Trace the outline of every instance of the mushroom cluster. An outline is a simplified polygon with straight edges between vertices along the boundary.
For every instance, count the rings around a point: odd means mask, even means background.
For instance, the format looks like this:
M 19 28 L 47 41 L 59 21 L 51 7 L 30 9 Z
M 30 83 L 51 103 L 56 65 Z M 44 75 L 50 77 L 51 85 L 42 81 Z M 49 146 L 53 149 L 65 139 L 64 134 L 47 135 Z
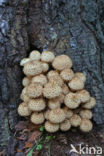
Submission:
M 91 97 L 88 91 L 84 89 L 85 81 L 86 81 L 86 77 L 83 73 L 79 72 L 76 73 L 71 69 L 72 65 L 72 61 L 67 55 L 63 55 L 57 56 L 55 57 L 53 52 L 47 51 L 42 52 L 42 54 L 38 51 L 35 50 L 30 53 L 29 58 L 25 58 L 21 60 L 20 65 L 23 66 L 23 71 L 26 76 L 23 80 L 22 83 L 24 87 L 21 94 L 21 99 L 23 102 L 19 105 L 18 110 L 19 115 L 24 116 L 29 116 L 32 123 L 37 124 L 42 124 L 44 123 L 46 131 L 50 132 L 51 133 L 58 131 L 59 129 L 62 131 L 67 131 L 72 127 L 78 127 L 81 131 L 86 132 L 90 132 L 88 131 L 92 130 L 93 125 L 91 121 L 92 115 L 91 109 L 95 106 L 96 102 L 95 98 Z

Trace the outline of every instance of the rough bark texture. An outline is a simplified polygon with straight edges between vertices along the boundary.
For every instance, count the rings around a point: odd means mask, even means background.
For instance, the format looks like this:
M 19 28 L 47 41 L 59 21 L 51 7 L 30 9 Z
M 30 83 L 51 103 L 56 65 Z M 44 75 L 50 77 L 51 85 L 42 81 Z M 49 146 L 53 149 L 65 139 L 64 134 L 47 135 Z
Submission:
M 54 0 L 21 0 L 0 0 L 0 117 L 1 121 L 0 134 L 0 142 L 2 146 L 6 145 L 11 133 L 13 130 L 16 123 L 19 118 L 17 114 L 16 109 L 20 101 L 19 97 L 21 92 L 22 87 L 21 82 L 23 76 L 22 71 L 19 65 L 20 60 L 24 57 L 28 55 L 30 50 L 34 49 L 38 49 L 41 51 L 46 49 L 55 51 L 56 56 L 63 53 L 68 55 L 72 58 L 74 66 L 74 71 L 81 71 L 85 73 L 87 77 L 86 88 L 90 91 L 91 95 L 96 97 L 97 104 L 94 110 L 94 121 L 98 124 L 104 123 L 104 60 L 104 20 L 103 16 L 104 12 L 104 1 L 102 0 L 96 1 L 98 0 L 65 0 L 56 1 Z

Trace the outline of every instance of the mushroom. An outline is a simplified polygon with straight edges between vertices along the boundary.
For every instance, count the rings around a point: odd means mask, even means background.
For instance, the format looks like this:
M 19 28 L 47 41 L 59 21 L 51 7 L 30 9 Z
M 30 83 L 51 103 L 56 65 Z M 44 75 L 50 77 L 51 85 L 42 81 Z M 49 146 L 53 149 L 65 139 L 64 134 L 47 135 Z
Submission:
M 20 63 L 20 66 L 24 66 L 26 63 L 30 62 L 30 59 L 28 58 L 23 58 Z
M 44 112 L 44 116 L 46 120 L 49 120 L 49 116 L 50 110 L 49 109 Z
M 58 108 L 51 110 L 49 114 L 49 120 L 53 123 L 60 123 L 64 121 L 65 119 L 65 114 L 63 110 L 64 109 Z
M 82 90 L 84 87 L 84 82 L 80 79 L 78 77 L 74 77 L 68 84 L 68 86 L 69 86 L 71 90 L 75 91 Z
M 41 62 L 37 61 L 33 61 L 26 63 L 24 66 L 23 71 L 25 75 L 30 76 L 34 76 L 39 74 L 42 73 L 42 67 Z
M 65 96 L 64 102 L 67 107 L 71 109 L 75 109 L 75 108 L 79 107 L 80 103 L 80 100 L 76 93 L 73 93 L 71 92 Z
M 44 115 L 42 112 L 38 113 L 39 112 L 34 112 L 31 116 L 31 122 L 35 124 L 42 124 L 44 121 L 45 120 Z
M 79 115 L 75 114 L 74 113 L 70 120 L 72 126 L 74 127 L 78 127 L 80 125 L 81 121 L 81 119 Z
M 93 126 L 92 122 L 88 119 L 82 119 L 80 125 L 80 130 L 84 132 L 88 132 L 92 130 Z
M 85 84 L 86 79 L 86 75 L 85 77 L 84 73 L 78 72 L 76 74 L 75 72 L 75 77 L 76 77 L 80 78 Z
M 72 60 L 66 55 L 59 55 L 61 56 L 57 56 L 54 60 L 52 64 L 53 67 L 57 70 L 61 71 L 66 68 L 71 68 L 72 66 Z
M 67 82 L 68 81 L 72 80 L 73 76 L 74 78 L 74 73 L 71 69 L 65 68 L 67 69 L 62 70 L 60 74 L 61 78 L 65 81 Z
M 40 56 L 41 56 L 39 51 L 35 50 L 34 50 L 30 53 L 29 58 L 32 60 L 38 60 L 36 61 L 40 60 Z
M 59 124 L 51 123 L 50 121 L 46 121 L 45 123 L 45 127 L 46 131 L 51 132 L 49 133 L 53 133 L 59 130 Z
M 60 108 L 61 103 L 60 102 L 58 99 L 59 98 L 53 98 L 55 99 L 50 99 L 48 102 L 48 106 L 51 110 L 52 109 Z
M 64 101 L 65 96 L 62 92 L 57 98 L 61 104 L 65 102 Z
M 21 100 L 25 101 L 23 102 L 28 102 L 30 100 L 29 96 L 28 96 L 26 91 L 27 89 L 27 87 L 24 87 L 24 90 L 23 88 L 22 92 L 20 96 Z
M 59 73 L 58 72 L 54 70 L 50 70 L 47 75 L 47 76 L 50 81 L 50 78 L 55 76 L 59 76 Z
M 44 97 L 48 98 L 49 99 L 57 97 L 62 93 L 62 91 L 61 87 L 56 84 L 52 83 L 48 83 L 44 86 L 43 93 Z
M 49 66 L 48 63 L 42 62 L 41 63 L 43 73 L 47 72 L 49 70 Z
M 27 103 L 24 102 L 20 104 L 18 108 L 18 114 L 21 116 L 28 116 L 32 113 L 31 112 L 28 107 Z
M 49 63 L 53 61 L 55 57 L 53 53 L 49 51 L 43 51 L 41 55 L 41 61 L 48 62 Z
M 62 93 L 65 95 L 69 93 L 69 89 L 67 85 L 64 83 L 62 86 Z
M 29 103 L 28 104 L 29 109 L 32 111 L 40 111 L 44 110 L 46 106 L 45 101 L 43 98 L 38 98 L 36 99 L 30 99 Z
M 69 119 L 72 117 L 73 113 L 74 112 L 67 107 L 65 107 L 63 108 L 66 118 Z
M 92 117 L 92 112 L 89 110 L 81 110 L 80 113 L 79 113 L 82 118 L 91 119 Z
M 35 83 L 33 84 L 29 84 L 31 85 L 27 86 L 26 92 L 29 97 L 32 98 L 36 98 L 41 96 L 43 91 L 43 88 L 41 84 L 39 83 Z
M 56 84 L 60 86 L 64 85 L 63 84 L 63 81 L 61 77 L 59 76 L 51 76 L 49 80 L 49 82 Z
M 89 92 L 85 90 L 80 90 L 82 91 L 78 91 L 77 94 L 79 97 L 81 101 L 81 103 L 84 103 L 89 101 L 90 100 L 90 96 Z
M 24 87 L 29 85 L 30 81 L 31 80 L 27 77 L 24 77 L 22 81 L 22 84 Z
M 60 130 L 64 131 L 68 131 L 71 127 L 71 124 L 69 119 L 65 119 L 61 124 L 60 122 Z
M 47 79 L 45 75 L 41 74 L 39 75 L 38 75 L 32 78 L 31 83 L 40 83 L 41 85 L 45 85 L 47 83 Z
M 90 99 L 91 100 L 86 103 L 82 105 L 82 107 L 87 109 L 91 109 L 96 105 L 96 101 L 95 98 L 91 97 Z

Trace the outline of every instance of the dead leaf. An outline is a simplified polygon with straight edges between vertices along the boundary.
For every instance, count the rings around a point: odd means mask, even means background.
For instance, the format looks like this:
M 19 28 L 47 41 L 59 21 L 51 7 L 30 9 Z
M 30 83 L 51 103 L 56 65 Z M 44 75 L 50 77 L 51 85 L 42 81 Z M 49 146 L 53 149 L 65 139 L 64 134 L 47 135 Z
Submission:
M 32 141 L 37 140 L 40 134 L 40 131 L 35 131 L 33 132 L 29 135 L 28 142 L 34 142 Z
M 29 142 L 26 142 L 25 147 L 24 145 L 24 150 L 25 148 L 29 148 L 33 147 L 33 144 Z
M 16 124 L 18 125 L 15 126 L 16 131 L 20 131 L 26 129 L 29 123 L 27 122 L 29 121 L 18 121 L 20 122 Z
M 42 125 L 36 125 L 30 122 L 28 125 L 28 129 L 31 131 L 35 130 L 39 130 L 41 126 Z
M 16 153 L 17 151 L 18 153 L 23 151 L 19 149 L 16 149 Z

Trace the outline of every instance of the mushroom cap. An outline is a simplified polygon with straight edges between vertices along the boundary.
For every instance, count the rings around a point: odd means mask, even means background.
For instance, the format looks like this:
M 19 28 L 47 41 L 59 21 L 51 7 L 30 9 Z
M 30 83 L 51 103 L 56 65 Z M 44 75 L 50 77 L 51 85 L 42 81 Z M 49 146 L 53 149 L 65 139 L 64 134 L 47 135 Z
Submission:
M 60 123 L 64 121 L 65 119 L 65 114 L 63 110 L 64 109 L 58 108 L 51 110 L 49 114 L 49 120 L 53 123 Z
M 46 121 L 45 123 L 45 127 L 46 131 L 51 132 L 49 133 L 53 133 L 59 130 L 59 124 L 51 123 L 50 121 Z
M 34 50 L 30 53 L 29 58 L 32 60 L 40 60 L 40 58 L 41 56 L 39 51 L 35 50 Z
M 86 77 L 84 73 L 78 72 L 77 72 L 74 74 L 76 75 L 74 76 L 80 78 L 84 83 L 86 81 Z
M 92 118 L 92 114 L 91 110 L 81 110 L 79 114 L 80 114 L 81 118 L 91 119 Z
M 42 62 L 41 61 L 42 70 L 43 72 L 47 72 L 49 70 L 49 66 L 48 63 Z
M 42 67 L 41 62 L 37 61 L 33 61 L 26 63 L 24 66 L 23 71 L 25 75 L 30 76 L 34 76 L 40 74 L 42 71 Z
M 68 84 L 68 85 L 70 88 L 71 89 L 74 91 L 82 90 L 84 87 L 84 82 L 80 79 L 78 77 L 74 77 Z
M 21 116 L 28 116 L 32 113 L 31 112 L 28 107 L 27 103 L 24 102 L 20 104 L 18 108 L 18 114 Z
M 61 94 L 62 90 L 61 87 L 56 84 L 52 83 L 47 83 L 44 87 L 43 91 L 43 95 L 47 98 L 49 99 L 57 97 Z
M 72 60 L 66 55 L 59 55 L 61 56 L 57 56 L 54 60 L 52 64 L 52 66 L 56 69 L 60 71 L 66 68 L 71 68 L 72 66 Z
M 59 76 L 59 73 L 55 70 L 50 70 L 47 75 L 48 79 L 50 79 L 50 78 L 55 76 Z
M 44 110 L 46 106 L 45 101 L 43 98 L 38 98 L 36 99 L 30 99 L 29 103 L 28 104 L 29 109 L 32 111 L 40 111 Z
M 71 127 L 71 124 L 69 119 L 65 119 L 61 124 L 60 122 L 60 130 L 64 131 L 68 131 Z
M 75 114 L 74 113 L 70 120 L 72 126 L 74 127 L 78 127 L 80 125 L 81 121 L 81 119 L 79 115 Z
M 29 97 L 32 98 L 36 98 L 42 95 L 43 89 L 42 85 L 39 83 L 35 83 L 33 84 L 29 84 L 31 85 L 27 86 L 26 92 Z
M 24 77 L 22 81 L 22 84 L 24 87 L 29 85 L 30 81 L 31 80 L 27 77 Z
M 27 97 L 27 91 L 26 93 L 27 87 L 24 87 L 20 96 L 21 100 L 25 101 L 23 102 L 28 102 L 30 99 L 28 95 Z
M 82 107 L 87 109 L 91 109 L 96 105 L 96 101 L 95 98 L 91 97 L 90 99 L 91 100 L 86 103 L 82 105 Z
M 65 96 L 62 92 L 57 98 L 61 104 L 65 102 L 64 101 Z
M 61 78 L 65 81 L 69 81 L 72 80 L 73 76 L 74 78 L 74 73 L 71 69 L 65 68 L 67 69 L 62 70 L 60 74 Z
M 76 93 L 73 93 L 71 92 L 65 96 L 64 102 L 67 107 L 71 109 L 73 109 L 77 108 L 80 104 L 80 100 Z
M 44 115 L 41 111 L 41 113 L 34 112 L 31 116 L 31 122 L 35 124 L 42 124 L 44 121 L 45 120 Z
M 50 110 L 49 109 L 44 112 L 44 116 L 46 120 L 49 120 L 49 116 Z
M 48 102 L 48 106 L 51 110 L 52 109 L 60 108 L 61 103 L 60 102 L 58 99 L 59 98 L 53 98 L 55 99 L 50 99 Z
M 20 63 L 20 66 L 23 66 L 27 63 L 31 61 L 30 58 L 23 58 Z
M 49 82 L 56 84 L 60 86 L 64 85 L 63 84 L 63 81 L 61 77 L 59 76 L 51 76 L 49 80 Z
M 41 74 L 39 75 L 38 75 L 32 78 L 31 82 L 34 83 L 40 83 L 41 85 L 45 85 L 47 82 L 47 77 L 45 75 Z
M 72 117 L 73 113 L 74 112 L 67 107 L 65 107 L 63 108 L 66 118 L 69 119 Z
M 41 55 L 41 61 L 48 62 L 52 62 L 53 61 L 55 57 L 53 53 L 54 52 L 47 51 L 43 51 Z
M 92 122 L 88 119 L 82 119 L 81 122 L 80 126 L 80 130 L 84 132 L 88 132 L 92 130 L 93 126 Z
M 81 103 L 84 103 L 89 101 L 90 99 L 90 95 L 88 91 L 86 90 L 80 90 L 82 91 L 78 91 L 77 94 L 79 97 L 81 101 Z
M 64 83 L 62 86 L 62 93 L 65 95 L 69 93 L 69 89 L 67 85 Z

